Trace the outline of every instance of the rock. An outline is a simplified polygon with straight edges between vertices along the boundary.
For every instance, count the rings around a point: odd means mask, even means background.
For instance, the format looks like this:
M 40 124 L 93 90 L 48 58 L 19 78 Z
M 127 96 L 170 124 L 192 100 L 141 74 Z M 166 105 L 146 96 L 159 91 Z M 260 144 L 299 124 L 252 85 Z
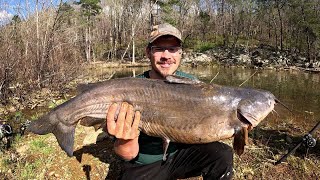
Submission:
M 251 59 L 249 55 L 245 54 L 240 54 L 240 56 L 238 58 L 238 62 L 242 63 L 243 64 L 250 64 L 251 63 Z
M 310 67 L 310 63 L 309 62 L 305 62 L 307 63 L 304 63 L 303 67 L 305 68 L 309 68 Z
M 96 131 L 95 131 L 94 127 L 84 127 L 86 135 L 83 141 L 83 145 L 85 146 L 87 145 L 94 144 L 99 141 L 101 141 L 107 137 L 108 137 L 107 133 L 106 133 L 100 129 Z
M 261 53 L 257 50 L 253 52 L 252 52 L 251 56 L 256 57 L 261 55 Z
M 262 67 L 263 65 L 263 60 L 259 57 L 255 58 L 252 60 L 252 65 L 253 65 L 257 67 Z
M 313 62 L 311 63 L 306 63 L 307 68 L 319 68 L 320 62 Z M 307 64 L 308 64 L 308 65 L 307 66 Z
M 286 50 L 279 51 L 277 48 L 267 45 L 262 45 L 257 46 L 248 48 L 243 46 L 227 47 L 218 47 L 208 50 L 203 54 L 202 53 L 188 52 L 184 52 L 183 57 L 182 63 L 187 63 L 194 67 L 216 61 L 220 64 L 230 66 L 236 66 L 241 65 L 259 67 L 265 68 L 266 67 L 274 67 L 278 68 L 285 67 L 289 67 L 314 68 L 320 68 L 320 61 L 316 61 L 310 64 L 307 59 L 303 54 L 298 51 Z M 320 58 L 315 57 L 320 60 Z M 320 56 L 320 53 L 317 55 Z
M 196 54 L 189 53 L 185 53 L 182 61 L 184 63 L 188 63 L 192 64 L 190 63 L 196 64 L 200 63 L 202 64 L 206 63 L 210 63 L 212 62 L 212 58 L 209 56 L 205 54 L 201 53 L 194 53 Z

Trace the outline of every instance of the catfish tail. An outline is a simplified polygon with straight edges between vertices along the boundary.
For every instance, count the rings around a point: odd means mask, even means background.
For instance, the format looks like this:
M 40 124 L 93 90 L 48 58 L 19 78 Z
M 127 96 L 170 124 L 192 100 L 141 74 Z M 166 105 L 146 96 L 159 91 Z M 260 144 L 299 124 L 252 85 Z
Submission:
M 55 127 L 58 122 L 57 120 L 54 120 L 56 116 L 56 115 L 52 113 L 48 113 L 37 120 L 31 122 L 29 126 L 27 127 L 27 131 L 29 131 L 36 134 L 43 135 L 50 133 L 52 133 L 54 131 Z M 54 119 L 53 117 L 54 115 Z
M 27 131 L 29 131 L 36 134 L 42 135 L 50 133 L 54 134 L 60 146 L 67 154 L 70 158 L 73 154 L 74 138 L 76 123 L 75 125 L 67 126 L 57 119 L 57 117 L 55 113 L 50 113 L 46 115 L 35 121 L 32 121 L 28 127 L 27 126 Z

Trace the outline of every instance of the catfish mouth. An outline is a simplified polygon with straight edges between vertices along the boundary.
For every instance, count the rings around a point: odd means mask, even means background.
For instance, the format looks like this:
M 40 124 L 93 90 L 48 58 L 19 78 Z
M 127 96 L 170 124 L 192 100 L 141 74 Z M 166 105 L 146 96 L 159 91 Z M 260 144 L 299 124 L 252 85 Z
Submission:
M 247 125 L 249 126 L 247 127 L 251 127 L 254 125 L 239 111 L 241 110 L 237 110 L 237 118 L 243 123 Z M 254 119 L 253 117 L 252 119 Z
M 267 116 L 274 108 L 275 101 L 270 100 L 266 100 L 266 102 L 262 102 L 258 101 L 257 102 L 252 104 L 253 103 L 248 104 L 247 105 L 248 101 L 243 101 L 241 105 L 237 110 L 237 117 L 240 121 L 246 125 L 253 127 L 256 127 L 263 119 L 267 117 Z
M 270 113 L 258 114 L 258 116 L 256 116 L 250 113 L 241 113 L 241 111 L 239 110 L 237 110 L 237 118 L 243 123 L 247 125 L 251 128 L 255 127 Z

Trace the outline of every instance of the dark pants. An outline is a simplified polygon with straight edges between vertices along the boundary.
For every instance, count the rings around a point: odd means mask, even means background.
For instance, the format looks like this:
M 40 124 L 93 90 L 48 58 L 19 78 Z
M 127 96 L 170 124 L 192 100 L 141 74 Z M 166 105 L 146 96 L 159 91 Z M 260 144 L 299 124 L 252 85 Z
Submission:
M 217 179 L 231 179 L 233 174 L 233 151 L 228 145 L 218 142 L 212 142 L 214 143 L 195 145 L 186 145 L 172 156 L 168 158 L 166 162 L 160 161 L 146 165 L 141 165 L 129 163 L 129 162 L 125 164 L 124 170 L 121 179 L 124 180 L 143 180 L 141 179 L 150 180 L 165 180 L 178 179 L 192 177 L 202 175 L 204 179 L 208 179 L 212 180 Z

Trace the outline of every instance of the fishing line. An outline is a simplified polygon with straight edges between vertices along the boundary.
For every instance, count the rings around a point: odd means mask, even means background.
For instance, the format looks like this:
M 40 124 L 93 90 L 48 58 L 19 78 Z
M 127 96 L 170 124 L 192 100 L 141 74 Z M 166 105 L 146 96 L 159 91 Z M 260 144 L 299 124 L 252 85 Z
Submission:
M 280 101 L 277 99 L 275 99 L 275 102 L 281 105 L 287 109 L 287 110 L 293 114 L 294 114 L 293 111 L 294 110 L 292 110 Z
M 251 76 L 238 86 L 240 87 L 245 83 L 258 72 L 256 70 Z
M 214 79 L 218 76 L 219 72 L 220 71 L 218 71 L 215 76 L 211 79 L 210 84 L 212 83 Z

